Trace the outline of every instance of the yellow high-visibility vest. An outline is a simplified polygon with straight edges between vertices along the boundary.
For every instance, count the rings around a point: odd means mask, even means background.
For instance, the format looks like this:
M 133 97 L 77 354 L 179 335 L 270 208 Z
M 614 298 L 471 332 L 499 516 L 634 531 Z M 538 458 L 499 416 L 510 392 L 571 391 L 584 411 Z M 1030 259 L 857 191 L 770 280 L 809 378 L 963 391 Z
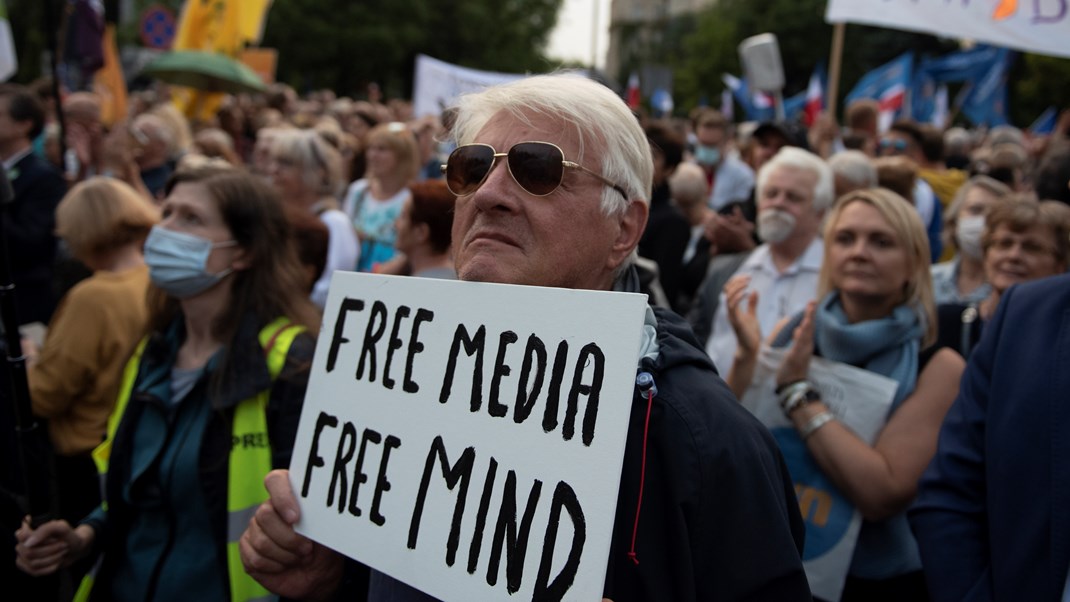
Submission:
M 269 498 L 262 480 L 272 468 L 271 445 L 241 445 L 242 441 L 266 441 L 268 437 L 266 410 L 270 395 L 269 388 L 238 403 L 233 416 L 232 441 L 238 442 L 231 447 L 228 466 L 227 507 L 227 542 L 226 549 L 230 597 L 231 602 L 256 602 L 274 599 L 273 595 L 245 572 L 240 559 L 238 541 L 260 504 Z M 108 420 L 107 439 L 93 450 L 92 455 L 103 483 L 108 471 L 112 442 L 132 392 L 147 339 L 143 339 L 126 365 L 114 411 Z M 289 318 L 278 318 L 261 330 L 258 339 L 266 354 L 266 362 L 272 382 L 279 376 L 292 342 L 305 328 L 294 323 Z M 86 602 L 90 595 L 97 566 L 82 581 L 74 598 L 75 602 Z

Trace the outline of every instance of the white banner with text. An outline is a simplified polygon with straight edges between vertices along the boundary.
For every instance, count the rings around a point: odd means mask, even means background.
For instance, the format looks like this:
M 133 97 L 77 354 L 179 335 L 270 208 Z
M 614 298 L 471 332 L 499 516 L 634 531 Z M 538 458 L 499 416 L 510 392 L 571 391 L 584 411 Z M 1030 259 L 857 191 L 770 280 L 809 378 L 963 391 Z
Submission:
M 462 282 L 335 272 L 329 294 L 291 464 L 291 480 L 302 509 L 298 532 L 442 600 L 600 600 L 603 590 L 646 302 L 644 295 Z
M 1033 53 L 1070 58 L 1070 0 L 991 0 L 983 2 L 964 0 L 829 0 L 826 15 L 827 22 L 850 22 L 923 32 L 939 36 L 973 40 Z

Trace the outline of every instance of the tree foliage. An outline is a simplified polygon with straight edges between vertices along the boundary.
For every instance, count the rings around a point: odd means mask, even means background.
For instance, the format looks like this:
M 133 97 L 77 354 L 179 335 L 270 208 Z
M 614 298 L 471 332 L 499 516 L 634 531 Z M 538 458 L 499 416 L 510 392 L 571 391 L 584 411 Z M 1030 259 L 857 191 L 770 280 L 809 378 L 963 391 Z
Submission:
M 825 0 L 721 0 L 696 16 L 697 23 L 694 32 L 683 41 L 684 50 L 675 65 L 677 95 L 684 106 L 694 106 L 700 98 L 715 98 L 723 88 L 720 75 L 727 72 L 738 75 L 742 73 L 738 52 L 738 44 L 750 36 L 768 32 L 777 36 L 786 78 L 785 95 L 804 90 L 815 66 L 822 62 L 827 65 L 830 58 L 833 27 L 824 21 Z M 878 28 L 850 25 L 846 31 L 839 96 L 844 95 L 864 73 L 908 50 L 914 50 L 919 57 L 925 54 L 939 55 L 954 48 L 954 44 L 931 36 Z
M 346 95 L 363 89 L 366 83 L 376 81 L 391 95 L 410 95 L 415 57 L 421 53 L 456 64 L 479 69 L 511 72 L 544 71 L 551 67 L 543 52 L 556 20 L 561 0 L 362 0 L 275 0 L 267 22 L 262 46 L 275 48 L 279 51 L 278 78 L 301 89 L 325 87 Z

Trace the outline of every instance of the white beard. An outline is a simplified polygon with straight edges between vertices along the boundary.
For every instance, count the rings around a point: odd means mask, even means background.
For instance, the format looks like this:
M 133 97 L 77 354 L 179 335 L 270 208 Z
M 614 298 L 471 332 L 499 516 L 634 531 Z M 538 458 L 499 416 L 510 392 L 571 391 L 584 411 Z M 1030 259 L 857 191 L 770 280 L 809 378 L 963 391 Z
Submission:
M 796 225 L 796 218 L 788 212 L 777 209 L 767 209 L 761 211 L 758 216 L 757 223 L 757 232 L 759 237 L 762 242 L 775 244 L 781 242 L 789 237 L 792 233 Z

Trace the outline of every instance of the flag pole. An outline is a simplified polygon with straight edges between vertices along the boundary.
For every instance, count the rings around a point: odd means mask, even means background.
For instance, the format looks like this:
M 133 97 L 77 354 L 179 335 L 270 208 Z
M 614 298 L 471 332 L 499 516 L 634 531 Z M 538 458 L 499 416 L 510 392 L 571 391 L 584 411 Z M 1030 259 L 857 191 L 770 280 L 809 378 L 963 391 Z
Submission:
M 834 23 L 833 40 L 830 59 L 829 78 L 827 109 L 829 115 L 835 119 L 837 112 L 837 103 L 843 51 L 845 26 L 844 22 Z

